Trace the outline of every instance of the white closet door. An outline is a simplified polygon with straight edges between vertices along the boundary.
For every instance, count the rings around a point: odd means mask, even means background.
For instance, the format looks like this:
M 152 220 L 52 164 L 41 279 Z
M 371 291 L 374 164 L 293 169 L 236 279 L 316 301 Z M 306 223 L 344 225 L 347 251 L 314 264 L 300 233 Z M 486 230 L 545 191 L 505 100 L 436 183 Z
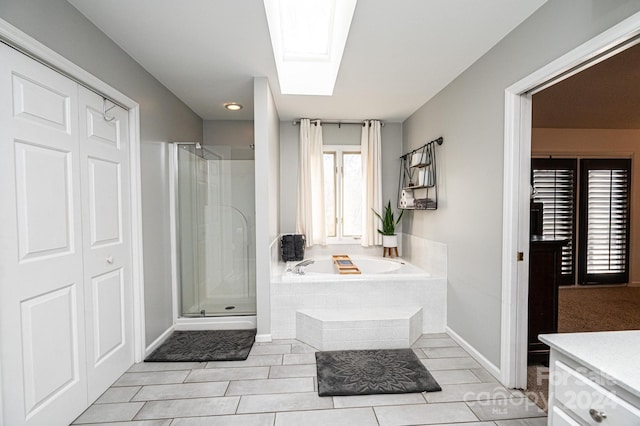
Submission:
M 2 372 L 2 390 L 4 425 L 66 425 L 87 407 L 83 274 L 79 156 L 77 139 L 78 133 L 77 84 L 0 43 L 0 333 Z
M 131 266 L 129 150 L 127 111 L 107 101 L 108 112 L 105 120 L 103 98 L 80 86 L 80 121 L 79 125 L 82 193 L 82 218 L 84 234 L 84 268 L 87 341 L 87 368 L 89 388 L 89 402 L 94 400 L 134 363 Z

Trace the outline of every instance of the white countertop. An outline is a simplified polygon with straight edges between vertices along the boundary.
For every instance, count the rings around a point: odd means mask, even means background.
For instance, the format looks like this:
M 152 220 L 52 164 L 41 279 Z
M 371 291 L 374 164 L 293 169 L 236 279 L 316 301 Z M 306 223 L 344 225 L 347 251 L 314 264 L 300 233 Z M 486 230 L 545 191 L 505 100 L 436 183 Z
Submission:
M 561 353 L 574 359 L 595 372 L 600 373 L 615 381 L 617 385 L 640 398 L 640 329 L 632 331 L 619 331 L 580 333 L 567 333 L 539 335 L 540 340 Z

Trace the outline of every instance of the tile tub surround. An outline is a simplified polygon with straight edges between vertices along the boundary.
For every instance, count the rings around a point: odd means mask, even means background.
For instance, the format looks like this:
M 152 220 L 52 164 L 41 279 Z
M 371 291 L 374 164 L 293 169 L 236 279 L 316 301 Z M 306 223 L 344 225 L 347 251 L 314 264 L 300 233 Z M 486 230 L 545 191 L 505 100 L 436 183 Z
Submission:
M 447 245 L 442 243 L 407 234 L 402 234 L 402 253 L 403 257 L 415 265 L 435 276 L 447 276 Z
M 546 424 L 545 414 L 517 392 L 511 392 L 497 383 L 488 372 L 480 367 L 447 334 L 421 335 L 413 346 L 414 351 L 440 384 L 443 392 L 333 397 L 320 397 L 316 394 L 315 355 L 312 348 L 294 339 L 255 344 L 246 361 L 198 363 L 153 363 L 151 370 L 144 364 L 136 364 L 115 384 L 77 419 L 76 424 L 135 426 L 258 425 L 270 426 L 305 425 L 406 425 L 411 424 L 483 426 L 541 426 Z
M 339 311 L 356 310 L 374 311 L 388 309 L 422 308 L 422 326 L 421 333 L 441 333 L 445 331 L 446 321 L 446 277 L 415 274 L 390 273 L 346 278 L 344 276 L 330 277 L 328 281 L 311 281 L 307 279 L 298 281 L 284 281 L 276 276 L 271 279 L 271 332 L 274 339 L 287 339 L 296 337 L 296 313 L 300 310 L 335 310 Z M 283 271 L 285 266 L 281 262 L 280 266 Z
M 296 316 L 296 338 L 301 341 L 317 349 L 324 351 L 358 349 L 397 349 L 410 347 L 422 334 L 422 308 L 406 308 L 367 310 L 362 309 L 358 310 L 351 309 L 337 310 L 326 309 L 314 310 L 298 310 Z

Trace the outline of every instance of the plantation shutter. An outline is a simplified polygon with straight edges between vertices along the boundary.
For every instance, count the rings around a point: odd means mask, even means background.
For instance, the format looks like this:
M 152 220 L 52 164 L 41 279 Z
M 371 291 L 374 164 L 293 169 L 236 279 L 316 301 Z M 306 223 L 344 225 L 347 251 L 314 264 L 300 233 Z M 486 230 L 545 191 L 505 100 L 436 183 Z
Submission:
M 586 267 L 580 267 L 579 282 L 583 284 L 596 283 L 628 283 L 628 258 L 630 205 L 629 200 L 631 159 L 590 159 L 581 161 L 581 203 L 582 215 L 581 220 L 580 263 Z
M 573 284 L 575 277 L 574 261 L 575 235 L 576 180 L 577 163 L 576 159 L 532 159 L 532 184 L 536 191 L 534 201 L 543 203 L 543 235 L 549 237 L 568 239 L 569 243 L 562 248 L 562 270 L 561 275 L 558 279 L 558 284 L 567 285 Z

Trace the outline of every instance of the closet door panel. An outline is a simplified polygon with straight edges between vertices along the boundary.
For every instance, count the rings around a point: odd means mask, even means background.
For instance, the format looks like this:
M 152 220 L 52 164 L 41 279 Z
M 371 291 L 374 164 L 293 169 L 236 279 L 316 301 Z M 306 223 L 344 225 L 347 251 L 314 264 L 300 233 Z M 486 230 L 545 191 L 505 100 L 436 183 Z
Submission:
M 87 158 L 88 180 L 88 185 L 90 198 L 89 205 L 91 244 L 91 248 L 122 243 L 122 229 L 121 182 L 121 168 L 119 163 L 95 158 Z
M 69 96 L 63 92 L 58 91 L 55 86 L 48 85 L 44 82 L 38 82 L 18 73 L 12 74 L 13 98 L 13 112 L 15 117 L 68 133 L 72 131 L 70 112 L 70 104 L 71 100 Z
M 92 141 L 101 143 L 110 148 L 120 149 L 120 120 L 110 113 L 111 111 L 107 111 L 107 118 L 106 120 L 104 112 L 87 105 L 86 111 L 87 129 L 87 137 Z M 103 111 L 113 106 L 107 100 L 106 109 L 103 100 Z M 119 115 L 117 109 L 114 114 Z M 97 143 L 94 148 L 100 147 Z M 116 108 L 120 107 L 113 107 L 112 111 Z M 110 120 L 113 116 L 114 120 Z
M 68 424 L 87 407 L 83 267 L 81 231 L 79 151 L 78 146 L 78 99 L 77 84 L 6 46 L 0 44 L 0 192 L 2 199 L 0 206 L 0 337 L 2 352 L 2 392 L 4 425 L 39 425 Z
M 92 284 L 87 287 L 87 328 L 94 331 L 87 335 L 87 344 L 89 395 L 90 401 L 96 398 L 134 363 L 131 267 L 130 224 L 128 219 L 130 215 L 128 116 L 126 111 L 103 99 L 94 93 L 80 88 L 80 146 L 83 200 L 84 255 L 85 281 Z
M 74 252 L 73 179 L 72 175 L 73 167 L 72 163 L 73 157 L 70 152 L 20 141 L 14 141 L 16 192 L 16 205 L 18 228 L 18 244 L 21 262 L 39 260 L 51 256 L 63 256 Z
M 123 305 L 124 293 L 124 280 L 122 268 L 100 276 L 94 277 L 92 281 L 93 309 L 95 319 L 93 333 L 94 338 L 93 359 L 94 364 L 99 365 L 102 361 L 121 349 L 126 342 L 125 335 L 125 310 Z
M 64 393 L 66 388 L 71 387 L 78 381 L 80 368 L 79 361 L 77 356 L 78 348 L 77 322 L 75 318 L 76 294 L 77 286 L 71 285 L 25 301 L 21 303 L 21 323 L 22 347 L 24 363 L 25 399 L 25 407 L 27 412 L 34 412 L 40 404 L 47 402 L 60 393 Z

